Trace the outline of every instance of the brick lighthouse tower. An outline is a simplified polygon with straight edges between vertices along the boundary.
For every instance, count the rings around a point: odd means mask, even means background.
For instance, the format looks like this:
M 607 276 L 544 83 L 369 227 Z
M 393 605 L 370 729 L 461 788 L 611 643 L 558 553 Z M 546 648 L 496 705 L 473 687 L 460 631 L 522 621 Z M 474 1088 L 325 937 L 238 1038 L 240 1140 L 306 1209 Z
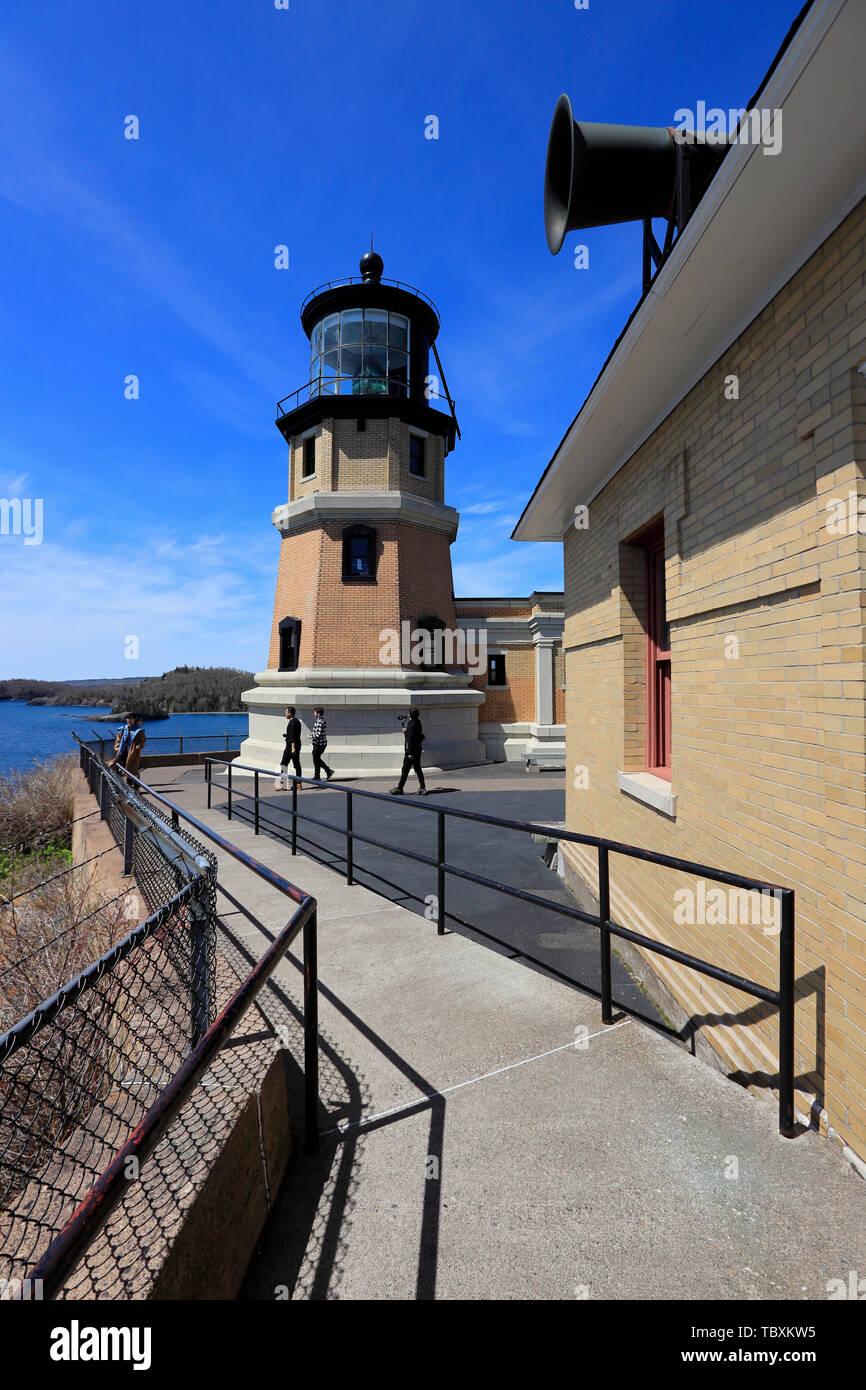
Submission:
M 457 426 L 451 401 L 431 388 L 430 357 L 441 325 L 436 307 L 423 293 L 382 277 L 383 261 L 372 249 L 360 259 L 361 276 L 319 287 L 301 305 L 301 320 L 311 351 L 310 381 L 279 404 L 276 424 L 289 447 L 288 500 L 273 511 L 272 520 L 282 537 L 268 665 L 242 699 L 249 706 L 250 730 L 239 759 L 273 771 L 284 747 L 285 707 L 292 704 L 309 732 L 314 705 L 324 706 L 328 723 L 329 757 L 337 775 L 392 775 L 402 763 L 403 739 L 398 716 L 418 705 L 426 734 L 425 763 L 433 769 L 485 762 L 486 750 L 478 735 L 478 706 L 484 701 L 470 670 L 454 661 L 455 647 L 443 638 L 458 631 L 449 550 L 458 530 L 458 513 L 444 502 L 445 458 L 454 446 Z M 408 635 L 439 630 L 438 660 L 413 659 Z M 448 413 L 433 406 L 445 399 Z

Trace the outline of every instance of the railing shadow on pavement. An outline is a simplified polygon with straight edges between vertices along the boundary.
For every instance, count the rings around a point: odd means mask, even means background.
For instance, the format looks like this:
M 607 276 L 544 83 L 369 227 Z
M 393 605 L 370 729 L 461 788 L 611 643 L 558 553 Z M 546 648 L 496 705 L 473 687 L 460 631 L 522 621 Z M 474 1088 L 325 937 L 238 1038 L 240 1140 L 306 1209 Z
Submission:
M 346 884 L 355 882 L 355 844 L 371 846 L 436 870 L 436 890 L 433 896 L 438 936 L 446 933 L 446 879 L 450 877 L 501 893 L 507 898 L 546 909 L 597 929 L 599 941 L 602 1021 L 606 1026 L 615 1023 L 612 990 L 612 938 L 616 937 L 686 967 L 735 990 L 754 997 L 778 1012 L 779 1026 L 777 1087 L 780 1135 L 790 1139 L 801 1133 L 794 1111 L 795 934 L 795 893 L 790 888 L 594 835 L 499 817 L 449 806 L 431 806 L 426 799 L 406 798 L 402 804 L 436 816 L 436 848 L 434 856 L 361 833 L 354 824 L 354 800 L 389 803 L 390 796 L 340 783 L 286 774 L 291 787 L 290 842 L 292 854 L 297 854 L 300 820 L 343 835 Z M 774 989 L 631 929 L 612 919 L 610 901 L 610 857 L 619 856 L 689 875 L 696 875 L 750 894 L 770 894 L 779 911 L 778 944 L 778 985 Z M 598 913 L 591 913 L 491 879 L 446 859 L 446 822 L 473 823 L 531 834 L 550 834 L 561 841 L 578 844 L 596 851 L 598 861 Z M 205 760 L 208 808 L 212 806 L 213 767 L 226 768 L 226 814 L 230 820 L 239 803 L 248 803 L 248 817 L 259 834 L 263 819 L 260 779 L 275 776 L 256 766 L 209 755 Z M 342 828 L 301 809 L 299 791 L 314 784 L 324 793 L 345 796 L 345 822 Z M 252 794 L 233 782 L 233 772 L 253 776 Z

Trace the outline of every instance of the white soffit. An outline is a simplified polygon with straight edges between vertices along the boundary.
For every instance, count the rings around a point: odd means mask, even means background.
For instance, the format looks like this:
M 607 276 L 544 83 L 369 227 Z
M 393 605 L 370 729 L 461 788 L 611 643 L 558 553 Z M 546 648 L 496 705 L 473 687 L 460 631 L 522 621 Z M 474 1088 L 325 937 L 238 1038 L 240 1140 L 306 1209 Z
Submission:
M 590 502 L 866 193 L 866 103 L 863 98 L 866 45 L 866 0 L 817 0 L 760 95 L 759 109 L 782 108 L 782 147 L 778 155 L 764 154 L 761 145 L 736 145 L 731 150 L 543 476 L 512 535 L 518 541 L 560 541 L 573 518 L 574 506 Z

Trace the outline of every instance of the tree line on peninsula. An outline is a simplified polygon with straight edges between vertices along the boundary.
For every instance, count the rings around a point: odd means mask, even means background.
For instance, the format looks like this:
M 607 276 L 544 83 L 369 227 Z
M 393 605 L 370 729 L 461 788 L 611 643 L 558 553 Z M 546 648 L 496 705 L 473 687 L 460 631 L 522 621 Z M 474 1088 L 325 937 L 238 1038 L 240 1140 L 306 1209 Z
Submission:
M 180 666 L 158 676 L 131 681 L 119 678 L 105 680 L 49 681 L 15 678 L 0 680 L 0 700 L 24 701 L 33 705 L 72 705 L 103 706 L 113 716 L 134 710 L 147 719 L 166 717 L 171 714 L 211 711 L 222 712 L 243 712 L 240 694 L 254 683 L 252 673 L 229 667 L 202 667 Z

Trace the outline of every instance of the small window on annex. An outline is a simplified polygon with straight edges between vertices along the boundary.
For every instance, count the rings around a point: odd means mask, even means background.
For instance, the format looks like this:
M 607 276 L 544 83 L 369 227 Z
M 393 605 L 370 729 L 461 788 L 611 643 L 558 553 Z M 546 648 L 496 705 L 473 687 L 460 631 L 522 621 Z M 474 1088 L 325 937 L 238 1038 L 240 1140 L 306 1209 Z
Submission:
M 505 653 L 498 653 L 488 655 L 488 667 L 487 682 L 488 686 L 505 686 L 506 682 L 505 659 Z

